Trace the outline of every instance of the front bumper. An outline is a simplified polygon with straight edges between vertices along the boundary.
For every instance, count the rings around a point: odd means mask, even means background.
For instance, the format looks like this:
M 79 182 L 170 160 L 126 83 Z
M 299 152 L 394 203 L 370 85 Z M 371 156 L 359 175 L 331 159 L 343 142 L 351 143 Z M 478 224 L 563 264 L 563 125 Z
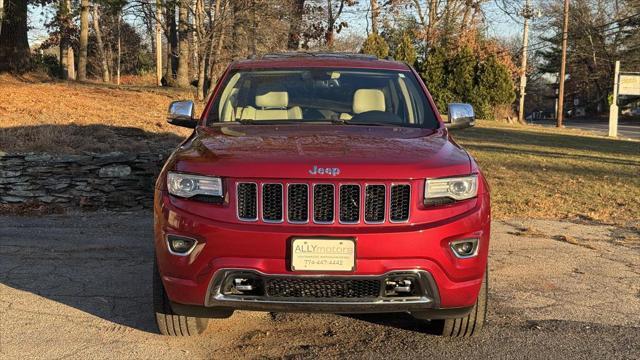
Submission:
M 448 309 L 454 313 L 467 311 L 475 303 L 485 272 L 490 233 L 489 195 L 481 195 L 472 209 L 447 221 L 425 224 L 408 224 L 404 226 L 336 228 L 329 226 L 303 226 L 246 224 L 219 222 L 195 215 L 173 206 L 167 193 L 157 192 L 155 208 L 155 246 L 159 269 L 167 295 L 176 308 L 200 307 L 274 311 L 328 312 L 338 313 L 421 311 Z M 264 276 L 313 277 L 339 277 L 348 278 L 371 277 L 380 278 L 389 273 L 410 271 L 420 274 L 426 284 L 420 298 L 391 301 L 376 299 L 350 302 L 343 299 L 339 301 L 288 299 L 231 298 L 217 291 L 220 280 L 231 270 L 253 271 Z M 291 271 L 288 245 L 291 238 L 306 236 L 349 236 L 357 239 L 356 271 L 352 272 L 327 274 L 319 273 L 304 273 Z M 449 241 L 473 237 L 480 238 L 478 256 L 467 259 L 458 259 L 450 252 Z M 188 256 L 177 256 L 169 252 L 165 238 L 169 234 L 197 238 L 198 244 Z

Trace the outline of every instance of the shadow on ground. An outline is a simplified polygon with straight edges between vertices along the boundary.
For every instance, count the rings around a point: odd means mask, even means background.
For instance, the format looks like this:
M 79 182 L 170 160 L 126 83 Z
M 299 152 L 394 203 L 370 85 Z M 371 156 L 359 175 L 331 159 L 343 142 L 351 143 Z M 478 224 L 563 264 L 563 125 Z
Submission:
M 117 151 L 124 152 L 149 152 L 153 153 L 170 151 L 178 145 L 184 138 L 174 133 L 161 131 L 163 124 L 156 121 L 149 121 L 157 124 L 158 132 L 148 131 L 133 127 L 124 127 L 108 125 L 77 125 L 73 124 L 57 125 L 40 125 L 28 126 L 0 127 L 0 150 L 7 153 L 18 152 L 42 152 L 54 154 L 80 154 L 84 152 L 93 152 L 97 153 Z
M 96 214 L 85 218 L 82 214 L 52 216 L 46 218 L 18 217 L 4 218 L 0 233 L 0 283 L 15 289 L 29 292 L 74 308 L 117 324 L 150 332 L 156 332 L 153 315 L 151 281 L 153 252 L 152 239 L 152 217 L 150 212 L 137 212 L 129 214 L 104 213 L 104 218 Z M 32 309 L 43 309 L 42 305 L 32 304 Z M 136 224 L 132 226 L 122 227 L 123 223 Z

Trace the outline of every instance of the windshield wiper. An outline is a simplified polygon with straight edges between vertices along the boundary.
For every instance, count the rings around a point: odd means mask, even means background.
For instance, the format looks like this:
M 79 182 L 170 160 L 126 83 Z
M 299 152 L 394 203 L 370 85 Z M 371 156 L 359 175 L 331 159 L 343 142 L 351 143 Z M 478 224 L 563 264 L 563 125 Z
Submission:
M 398 123 L 373 122 L 359 121 L 351 121 L 353 120 L 348 121 L 343 119 L 332 119 L 332 124 L 343 125 L 351 125 L 372 126 L 402 126 L 402 124 Z

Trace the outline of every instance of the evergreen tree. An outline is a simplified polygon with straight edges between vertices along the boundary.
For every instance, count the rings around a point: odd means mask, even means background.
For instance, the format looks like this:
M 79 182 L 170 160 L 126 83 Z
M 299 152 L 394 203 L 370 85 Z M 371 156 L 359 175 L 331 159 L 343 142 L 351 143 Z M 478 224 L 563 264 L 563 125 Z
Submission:
M 452 101 L 453 97 L 452 93 L 449 90 L 447 82 L 448 77 L 447 64 L 447 54 L 443 47 L 436 47 L 433 51 L 429 53 L 423 64 L 420 67 L 420 74 L 435 102 L 440 112 L 445 113 L 447 108 L 447 104 Z
M 389 54 L 389 47 L 387 43 L 383 37 L 376 33 L 372 33 L 366 39 L 362 46 L 361 52 L 365 54 L 375 55 L 379 58 L 386 58 Z
M 452 93 L 454 101 L 458 102 L 473 103 L 474 97 L 474 82 L 477 60 L 471 48 L 465 46 L 460 51 L 455 54 L 449 63 L 448 70 L 448 79 L 451 79 L 448 83 L 448 90 Z
M 480 118 L 494 118 L 494 113 L 493 109 L 497 106 L 511 104 L 515 99 L 514 84 L 507 68 L 497 60 L 496 55 L 490 55 L 483 63 L 478 66 L 479 70 L 477 76 L 477 84 L 472 103 L 476 111 L 476 116 Z
M 416 61 L 417 57 L 416 50 L 412 41 L 408 33 L 404 32 L 394 54 L 394 58 L 399 61 L 403 61 L 410 65 L 414 65 Z

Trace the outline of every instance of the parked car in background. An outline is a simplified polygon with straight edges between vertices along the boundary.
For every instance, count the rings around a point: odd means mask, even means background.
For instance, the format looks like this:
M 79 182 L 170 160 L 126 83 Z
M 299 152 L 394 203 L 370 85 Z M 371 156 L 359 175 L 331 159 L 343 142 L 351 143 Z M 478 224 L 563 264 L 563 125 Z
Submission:
M 168 159 L 157 181 L 155 195 L 155 236 L 154 307 L 160 333 L 171 335 L 194 335 L 204 331 L 210 318 L 224 318 L 239 310 L 347 313 L 407 312 L 447 336 L 467 336 L 479 333 L 485 321 L 487 305 L 487 259 L 490 237 L 490 199 L 488 186 L 474 159 L 452 139 L 448 129 L 474 126 L 473 108 L 466 104 L 449 104 L 448 123 L 444 123 L 418 73 L 403 63 L 361 55 L 302 53 L 288 53 L 232 63 L 224 73 L 202 115 L 195 119 L 193 102 L 175 102 L 170 107 L 169 122 L 195 130 Z

